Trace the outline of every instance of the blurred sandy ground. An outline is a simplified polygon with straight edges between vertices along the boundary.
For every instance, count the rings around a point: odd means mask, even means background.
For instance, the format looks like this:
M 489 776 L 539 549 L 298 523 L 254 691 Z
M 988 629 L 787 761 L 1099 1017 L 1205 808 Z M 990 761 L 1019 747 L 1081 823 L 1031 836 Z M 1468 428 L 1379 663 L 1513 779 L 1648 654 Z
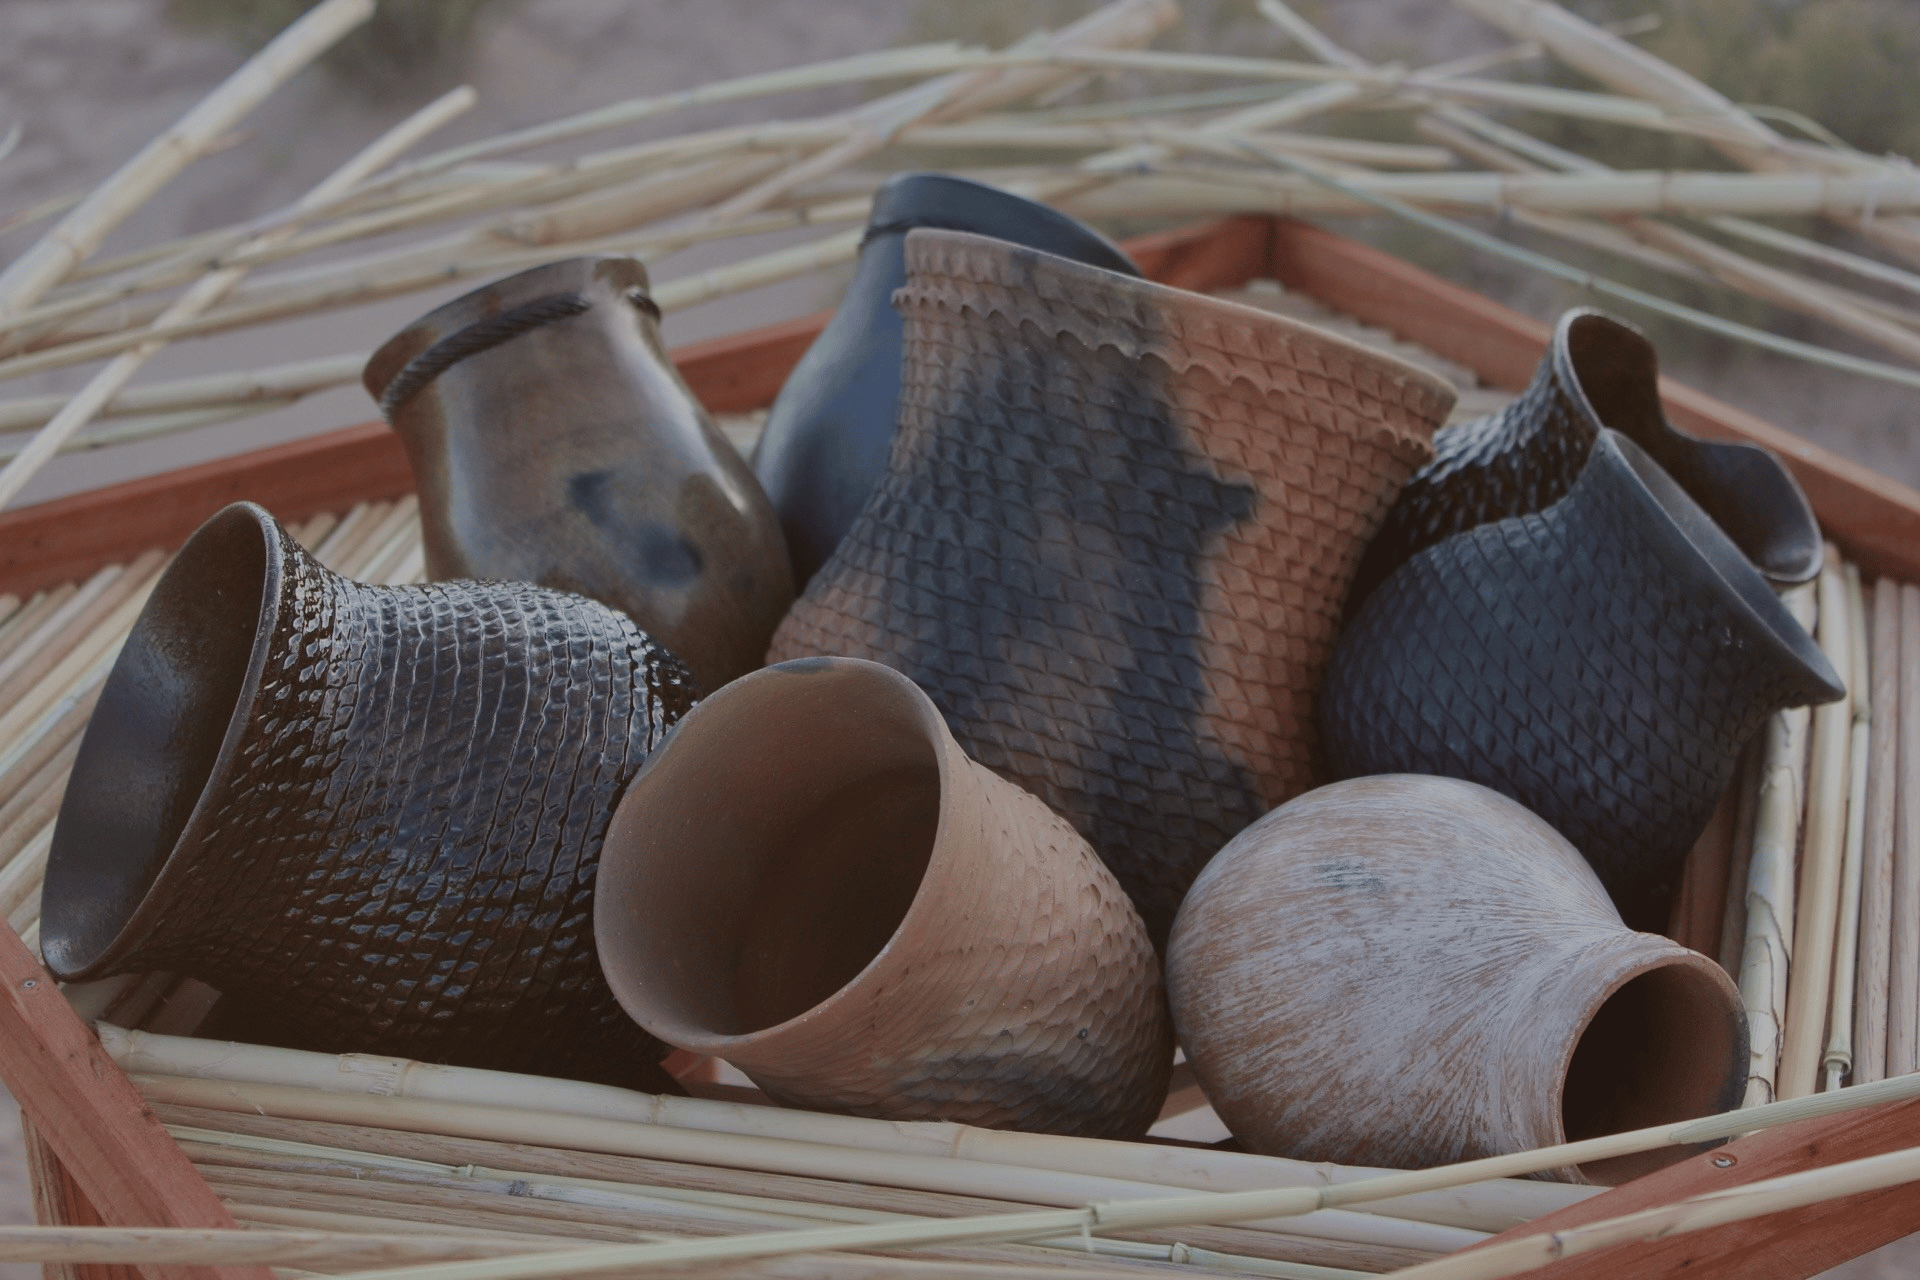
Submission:
M 483 29 L 466 78 L 480 91 L 481 105 L 434 140 L 448 145 L 607 102 L 895 44 L 902 38 L 913 4 L 889 0 L 525 0 Z M 26 129 L 20 148 L 0 164 L 0 215 L 97 181 L 238 64 L 242 53 L 216 36 L 178 30 L 166 21 L 163 0 L 0 0 L 0 132 L 18 120 Z M 106 253 L 282 207 L 427 95 L 402 102 L 371 101 L 323 73 L 307 73 L 253 114 L 231 149 L 204 160 L 155 198 L 110 241 Z M 1836 415 L 1827 385 L 1790 369 L 1716 386 L 1710 370 L 1678 370 L 1702 386 L 1911 482 L 1920 479 L 1920 456 L 1909 441 L 1912 395 L 1865 387 L 1855 411 Z M 63 458 L 23 496 L 32 501 L 375 417 L 373 405 L 358 387 L 317 395 L 289 411 L 102 454 Z M 471 281 L 426 294 L 171 348 L 149 366 L 142 380 L 184 376 L 366 349 L 442 300 L 474 287 Z M 1324 6 L 1339 37 L 1361 50 L 1401 50 L 1413 42 L 1435 59 L 1499 44 L 1486 28 L 1439 0 L 1330 0 Z M 816 277 L 678 312 L 665 325 L 675 345 L 831 306 L 842 281 Z M 32 1220 L 13 1108 L 0 1094 L 0 1223 Z M 1920 1248 L 1902 1245 L 1832 1272 L 1849 1280 L 1888 1280 L 1920 1274 Z M 718 246 L 654 264 L 662 280 L 782 244 L 765 239 Z M 1494 291 L 1537 315 L 1550 316 L 1568 302 L 1547 289 L 1469 274 L 1462 282 Z M 676 114 L 652 127 L 659 135 L 756 117 L 763 105 Z M 855 102 L 858 89 L 788 96 L 784 111 L 812 114 Z M 5 396 L 65 389 L 75 377 L 49 374 L 32 385 L 9 383 Z M 20 251 L 28 236 L 0 236 L 0 261 Z M 24 1280 L 38 1268 L 0 1266 L 0 1280 Z

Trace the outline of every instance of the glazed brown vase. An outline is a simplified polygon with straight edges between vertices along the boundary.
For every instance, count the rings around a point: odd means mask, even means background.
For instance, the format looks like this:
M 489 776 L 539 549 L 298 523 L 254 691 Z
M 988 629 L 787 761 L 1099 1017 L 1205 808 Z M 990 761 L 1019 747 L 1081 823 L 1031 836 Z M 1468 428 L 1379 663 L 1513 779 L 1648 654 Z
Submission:
M 1415 367 L 1293 320 L 965 233 L 916 229 L 906 237 L 907 285 L 894 295 L 907 333 L 899 433 L 879 489 L 776 633 L 769 660 L 842 653 L 887 662 L 927 689 L 968 755 L 1037 795 L 1087 837 L 1126 889 L 1159 944 L 1193 875 L 1224 842 L 1269 808 L 1314 785 L 1322 773 L 1313 702 L 1356 560 L 1454 402 L 1451 387 Z
M 1718 964 L 1661 936 L 1628 931 L 1581 855 L 1548 824 L 1517 803 L 1471 782 L 1415 775 L 1381 775 L 1328 785 L 1273 811 L 1230 843 L 1204 870 L 1179 914 L 1168 953 L 1169 992 L 1180 1040 L 1210 1102 L 1240 1142 L 1260 1154 L 1390 1168 L 1423 1168 L 1699 1117 L 1737 1106 L 1746 1082 L 1748 1028 L 1737 989 Z M 1558 1171 L 1564 1180 L 1616 1182 L 1688 1156 L 1682 1148 Z
M 368 362 L 363 381 L 405 446 L 418 482 L 427 569 L 431 577 L 527 581 L 588 596 L 621 610 L 685 661 L 707 690 L 759 666 L 769 637 L 794 595 L 788 557 L 776 515 L 750 468 L 714 426 L 665 354 L 643 264 L 624 257 L 584 257 L 525 271 L 445 304 L 391 338 Z
M 926 696 L 900 674 L 853 658 L 782 663 L 747 676 L 705 699 L 681 722 L 623 798 L 604 850 L 595 920 L 604 972 L 623 1006 L 643 1027 L 674 1046 L 730 1061 L 782 1104 L 889 1119 L 932 1120 L 1084 1136 L 1137 1137 L 1151 1125 L 1164 1096 L 1173 1050 L 1157 959 L 1127 898 L 1084 841 L 1037 800 L 965 757 Z
M 619 794 L 692 696 L 685 668 L 617 612 L 587 599 L 518 583 L 382 587 L 357 584 L 318 565 L 261 507 L 236 503 L 213 517 L 188 542 L 159 581 L 118 657 L 88 726 L 60 809 L 46 873 L 41 942 L 48 966 L 63 980 L 160 970 L 191 975 L 224 992 L 218 1035 L 329 1053 L 373 1053 L 659 1089 L 673 1086 L 657 1065 L 665 1050 L 626 1019 L 601 977 L 590 926 L 597 858 Z

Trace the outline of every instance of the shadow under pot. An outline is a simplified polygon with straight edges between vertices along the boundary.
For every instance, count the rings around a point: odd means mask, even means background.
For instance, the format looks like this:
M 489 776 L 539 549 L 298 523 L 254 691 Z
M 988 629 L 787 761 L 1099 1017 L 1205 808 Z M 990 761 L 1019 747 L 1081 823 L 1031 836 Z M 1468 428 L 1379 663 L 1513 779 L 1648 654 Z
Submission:
M 900 674 L 871 662 L 826 658 L 778 664 L 743 678 L 704 700 L 682 720 L 623 799 L 608 837 L 595 916 L 603 967 L 622 1004 L 641 1025 L 675 1047 L 729 1061 L 782 1104 L 894 1120 L 936 1120 L 1079 1136 L 1138 1137 L 1152 1124 L 1164 1096 L 1174 1048 L 1155 953 L 1125 895 L 1083 840 L 1038 801 L 964 756 L 926 695 Z
M 1011 242 L 1130 276 L 1141 274 L 1122 250 L 1084 224 L 1049 207 L 979 182 L 939 173 L 904 173 L 889 179 L 877 191 L 851 283 L 831 319 L 788 378 L 771 409 L 753 456 L 753 466 L 778 512 L 792 558 L 795 582 L 803 587 L 851 527 L 885 469 L 898 418 L 904 324 L 892 305 L 892 293 L 905 282 L 904 241 L 909 231 L 923 226 L 965 231 Z
M 1354 565 L 1404 479 L 1430 454 L 1429 439 L 1455 399 L 1448 384 L 1406 363 L 1291 319 L 964 233 L 918 229 L 907 236 L 908 283 L 895 296 L 907 324 L 899 437 L 875 496 L 777 631 L 769 660 L 838 653 L 887 662 L 926 689 L 969 756 L 1037 796 L 1088 839 L 1128 892 L 1158 946 L 1192 877 L 1222 844 L 1269 808 L 1324 780 L 1312 709 Z
M 1349 617 L 1388 574 L 1416 552 L 1451 535 L 1493 521 L 1542 510 L 1565 495 L 1583 470 L 1593 442 L 1604 428 L 1619 431 L 1651 456 L 1719 526 L 1762 575 L 1779 586 L 1809 581 L 1820 572 L 1823 545 L 1813 510 L 1790 472 L 1773 453 L 1752 444 L 1703 440 L 1672 427 L 1661 404 L 1656 349 L 1637 329 L 1595 309 L 1575 309 L 1563 314 L 1532 382 L 1523 394 L 1495 414 L 1442 430 L 1434 437 L 1435 457 L 1409 480 L 1357 571 L 1348 604 Z
M 426 564 L 430 577 L 532 582 L 588 596 L 620 610 L 685 661 L 703 688 L 711 689 L 760 665 L 768 639 L 794 595 L 785 546 L 772 507 L 746 464 L 708 418 L 665 352 L 643 264 L 625 257 L 582 257 L 524 271 L 447 303 L 394 336 L 370 358 L 363 380 L 405 447 L 418 483 Z
M 329 1052 L 364 1052 L 658 1089 L 674 1087 L 658 1065 L 665 1050 L 626 1019 L 601 977 L 590 927 L 599 851 L 619 794 L 690 699 L 690 681 L 679 662 L 611 609 L 579 597 L 519 584 L 360 585 L 320 566 L 259 506 L 236 503 L 203 524 L 156 585 L 112 669 L 84 737 L 58 817 L 45 879 L 41 942 L 49 968 L 64 981 L 156 970 L 190 975 L 222 991 L 221 1034 L 262 1043 Z
M 1266 1155 L 1401 1169 L 1425 1168 L 1693 1119 L 1737 1106 L 1747 1081 L 1748 1027 L 1737 988 L 1715 962 L 1665 938 L 1627 929 L 1578 851 L 1534 813 L 1486 788 L 1452 779 L 1396 775 L 1349 780 L 1316 790 L 1267 815 L 1227 845 L 1203 872 L 1181 910 L 1167 957 L 1169 992 L 1179 1037 L 1204 1091 L 1225 1124 L 1248 1149 Z M 1561 1180 L 1615 1183 L 1688 1157 L 1691 1149 L 1669 1148 L 1556 1171 Z
M 1775 711 L 1842 697 L 1843 688 L 1825 655 L 1723 532 L 1648 455 L 1618 433 L 1606 431 L 1570 494 L 1541 512 L 1484 525 L 1416 553 L 1370 596 L 1339 640 L 1320 702 L 1329 758 L 1338 777 L 1386 773 L 1436 774 L 1474 781 L 1513 797 L 1551 823 L 1589 859 L 1629 925 L 1654 932 L 1664 928 L 1681 865 L 1729 784 L 1739 752 Z

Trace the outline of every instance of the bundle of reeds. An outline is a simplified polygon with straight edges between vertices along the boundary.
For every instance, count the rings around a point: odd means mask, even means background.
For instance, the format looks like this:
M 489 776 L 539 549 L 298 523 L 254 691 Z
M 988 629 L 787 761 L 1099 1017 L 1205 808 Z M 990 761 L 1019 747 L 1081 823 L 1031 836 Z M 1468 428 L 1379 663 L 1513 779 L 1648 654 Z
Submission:
M 296 71 L 368 15 L 371 0 L 326 0 L 106 182 L 70 207 L 51 201 L 0 222 L 55 221 L 0 277 L 0 381 L 61 368 L 97 367 L 77 394 L 0 399 L 0 431 L 32 431 L 0 473 L 0 504 L 60 450 L 104 447 L 277 409 L 357 377 L 363 351 L 171 382 L 133 384 L 138 369 L 164 345 L 429 289 L 573 254 L 612 251 L 657 258 L 701 242 L 817 225 L 817 240 L 660 285 L 656 300 L 668 310 L 837 264 L 854 254 L 870 188 L 907 157 L 965 153 L 969 170 L 1092 219 L 1230 213 L 1422 212 L 1421 226 L 1448 232 L 1438 213 L 1485 213 L 1691 281 L 1709 281 L 1811 316 L 1902 359 L 1898 366 L 1790 342 L 1623 288 L 1609 294 L 1796 355 L 1920 387 L 1920 305 L 1886 296 L 1920 297 L 1920 275 L 1753 219 L 1815 215 L 1859 233 L 1894 256 L 1920 260 L 1920 182 L 1902 163 L 1783 134 L 1628 40 L 1538 0 L 1457 0 L 1521 41 L 1503 52 L 1422 68 L 1374 64 L 1337 46 L 1276 0 L 1260 10 L 1310 57 L 1304 61 L 1146 49 L 1177 14 L 1175 0 L 1115 0 L 1058 33 L 1037 32 L 999 52 L 944 43 L 906 47 L 620 103 L 402 161 L 472 98 L 458 90 L 400 123 L 303 198 L 279 212 L 100 259 L 93 256 L 108 233 Z M 1533 138 L 1488 114 L 1514 108 L 1702 139 L 1747 172 L 1621 173 Z M 909 82 L 852 110 L 806 119 L 779 118 L 623 144 L 617 132 L 699 104 L 769 102 L 800 88 Z M 1350 111 L 1410 113 L 1436 146 L 1385 145 L 1301 131 Z M 1493 74 L 1552 56 L 1599 81 L 1603 91 L 1571 90 Z M 1217 79 L 1217 90 L 1126 96 L 1143 78 Z M 1091 100 L 1069 108 L 1033 104 L 1072 84 Z

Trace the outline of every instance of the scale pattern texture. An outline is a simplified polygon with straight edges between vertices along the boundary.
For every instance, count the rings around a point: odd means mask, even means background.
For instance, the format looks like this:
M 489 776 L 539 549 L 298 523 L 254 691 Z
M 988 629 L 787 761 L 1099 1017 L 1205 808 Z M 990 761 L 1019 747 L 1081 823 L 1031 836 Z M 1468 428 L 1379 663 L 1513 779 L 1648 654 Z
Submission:
M 861 656 L 893 665 L 928 690 L 967 754 L 1040 797 L 1087 838 L 1130 895 L 1158 946 L 1191 879 L 1223 843 L 1266 810 L 1315 785 L 1321 772 L 1313 703 L 1357 558 L 1453 403 L 1452 388 L 1422 371 L 1299 323 L 963 233 L 917 230 L 907 238 L 908 284 L 895 295 L 907 329 L 899 428 L 887 473 L 862 515 L 776 633 L 769 660 L 819 655 Z
M 1674 567 L 1648 529 L 1649 507 L 1633 499 L 1626 462 L 1598 453 L 1568 498 L 1542 512 L 1498 521 L 1447 539 L 1414 555 L 1369 596 L 1341 638 L 1323 691 L 1322 714 L 1332 768 L 1342 778 L 1388 773 L 1433 774 L 1470 780 L 1512 797 L 1548 821 L 1588 858 L 1630 926 L 1660 932 L 1681 865 L 1730 780 L 1737 755 L 1773 711 L 1830 698 L 1823 677 L 1762 640 L 1759 618 L 1714 587 L 1716 571 L 1702 558 L 1692 573 Z
M 176 851 L 178 898 L 134 967 L 189 972 L 226 992 L 222 1029 L 257 1041 L 333 1052 L 356 1051 L 631 1084 L 658 1083 L 659 1044 L 627 1020 L 601 976 L 591 933 L 593 890 L 600 846 L 621 791 L 692 698 L 685 668 L 618 613 L 583 598 L 522 584 L 453 582 L 417 587 L 366 587 L 326 570 L 285 537 L 282 601 L 257 699 L 218 810 L 197 849 Z

